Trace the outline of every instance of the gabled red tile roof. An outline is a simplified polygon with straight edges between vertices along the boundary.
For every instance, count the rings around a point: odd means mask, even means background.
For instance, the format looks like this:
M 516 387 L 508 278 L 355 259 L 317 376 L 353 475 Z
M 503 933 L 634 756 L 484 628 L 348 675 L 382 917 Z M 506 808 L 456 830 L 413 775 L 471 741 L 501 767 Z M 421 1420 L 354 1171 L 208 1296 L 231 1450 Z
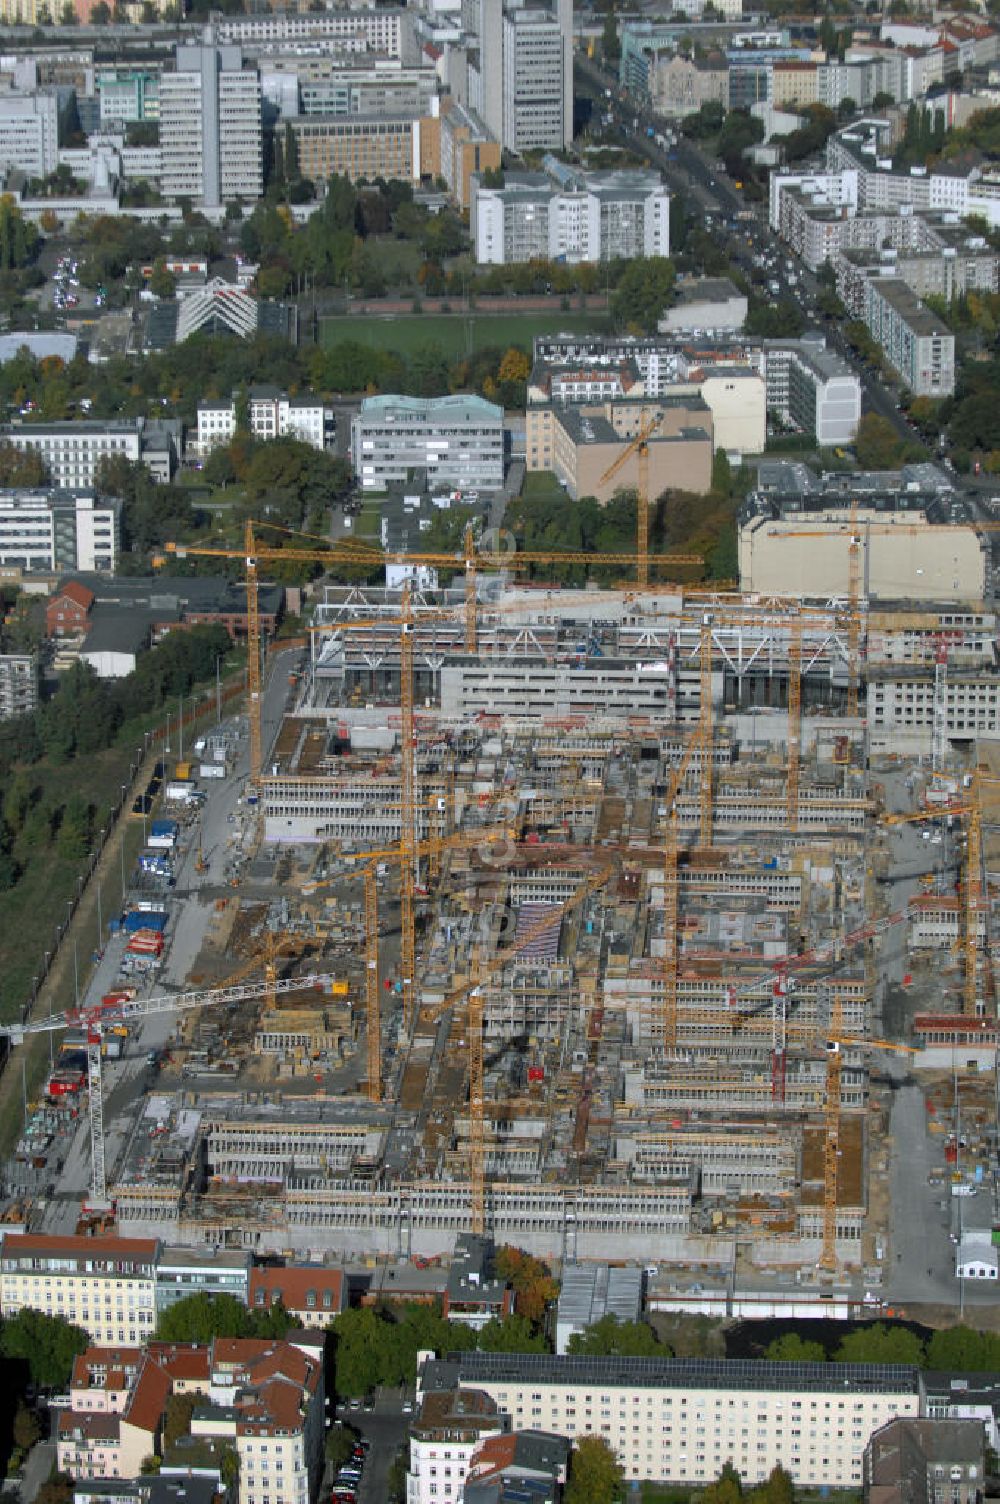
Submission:
M 207 1383 L 210 1376 L 210 1356 L 208 1347 L 191 1344 L 176 1344 L 160 1342 L 150 1342 L 147 1351 L 166 1371 L 172 1380 L 193 1381 L 202 1380 Z
M 73 601 L 84 609 L 89 611 L 96 598 L 93 592 L 79 581 L 70 580 L 56 592 L 55 599 L 66 597 Z
M 256 1268 L 251 1271 L 249 1291 L 250 1307 L 269 1307 L 280 1302 L 288 1312 L 328 1311 L 331 1317 L 340 1312 L 343 1303 L 344 1289 L 343 1272 L 338 1269 L 329 1269 L 318 1266 L 287 1266 L 282 1268 Z
M 159 1364 L 152 1359 L 147 1359 L 123 1416 L 123 1421 L 152 1435 L 157 1432 L 172 1388 L 169 1376 Z

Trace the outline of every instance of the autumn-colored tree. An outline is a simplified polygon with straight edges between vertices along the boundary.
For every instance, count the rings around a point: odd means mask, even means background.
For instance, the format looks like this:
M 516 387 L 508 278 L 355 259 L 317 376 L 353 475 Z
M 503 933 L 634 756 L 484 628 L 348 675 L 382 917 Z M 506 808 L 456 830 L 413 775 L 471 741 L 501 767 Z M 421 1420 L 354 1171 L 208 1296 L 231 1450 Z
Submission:
M 530 373 L 530 362 L 527 354 L 517 347 L 509 347 L 501 359 L 498 371 L 498 377 L 501 382 L 519 382 L 526 381 Z
M 540 1260 L 513 1245 L 503 1245 L 495 1251 L 495 1275 L 513 1287 L 515 1294 L 515 1308 L 517 1313 L 535 1324 L 541 1322 L 548 1304 L 558 1296 L 558 1286 L 547 1266 Z

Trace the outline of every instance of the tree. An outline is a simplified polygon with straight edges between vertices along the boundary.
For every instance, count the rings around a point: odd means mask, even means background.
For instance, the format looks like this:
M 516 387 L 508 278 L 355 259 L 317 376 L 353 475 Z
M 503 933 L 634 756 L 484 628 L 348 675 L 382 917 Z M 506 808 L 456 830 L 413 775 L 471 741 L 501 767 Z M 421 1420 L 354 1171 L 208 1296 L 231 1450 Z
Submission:
M 875 1323 L 862 1326 L 845 1336 L 837 1350 L 835 1360 L 840 1363 L 906 1364 L 921 1365 L 924 1357 L 924 1350 L 920 1339 L 905 1326 Z
M 91 24 L 101 27 L 108 25 L 112 18 L 112 14 L 110 6 L 106 2 L 106 0 L 98 0 L 98 3 L 91 8 L 90 17 Z
M 597 1436 L 583 1436 L 574 1446 L 570 1457 L 568 1482 L 563 1495 L 564 1504 L 612 1504 L 620 1497 L 623 1484 L 623 1471 L 618 1463 L 616 1454 L 606 1441 Z
M 502 1245 L 496 1251 L 494 1262 L 494 1276 L 511 1285 L 515 1293 L 515 1309 L 517 1314 L 524 1316 L 531 1322 L 537 1324 L 542 1321 L 547 1305 L 558 1296 L 558 1285 L 553 1279 L 547 1266 L 540 1260 L 513 1245 Z
M 48 479 L 48 474 L 44 461 L 36 452 L 20 450 L 8 443 L 0 443 L 0 488 L 9 489 L 34 489 L 45 485 Z
M 505 353 L 498 368 L 498 380 L 502 382 L 526 382 L 530 374 L 530 361 L 526 353 L 517 347 L 509 347 Z
M 570 1354 L 588 1356 L 670 1357 L 670 1350 L 662 1345 L 649 1325 L 642 1321 L 621 1321 L 610 1313 L 581 1332 L 571 1334 L 567 1349 Z
M 391 1363 L 389 1327 L 371 1307 L 349 1309 L 337 1316 L 331 1325 L 336 1340 L 334 1366 L 336 1393 L 342 1397 L 358 1398 L 372 1390 L 381 1382 Z
M 14 1443 L 23 1453 L 27 1453 L 39 1438 L 41 1433 L 41 1429 L 37 1414 L 23 1403 L 19 1401 L 14 1417 L 12 1434 Z
M 178 1439 L 190 1434 L 193 1413 L 201 1397 L 192 1393 L 172 1393 L 168 1398 L 164 1422 L 162 1439 L 164 1451 L 173 1446 Z
M 505 1319 L 493 1318 L 483 1328 L 479 1334 L 478 1346 L 480 1350 L 490 1352 L 543 1352 L 548 1349 L 543 1333 L 535 1331 L 533 1323 L 524 1316 L 516 1314 Z
M 59 1317 L 25 1308 L 5 1321 L 0 1336 L 0 1352 L 7 1357 L 26 1361 L 31 1379 L 39 1388 L 64 1390 L 68 1385 L 74 1358 L 84 1351 L 89 1344 L 88 1333 Z
M 901 458 L 902 444 L 893 425 L 889 420 L 874 413 L 865 413 L 859 421 L 855 439 L 855 451 L 861 468 L 878 470 L 895 468 Z
M 792 1478 L 779 1464 L 772 1471 L 764 1483 L 752 1491 L 751 1498 L 755 1504 L 794 1504 L 794 1487 Z
M 826 1351 L 820 1342 L 803 1338 L 796 1332 L 788 1332 L 772 1341 L 765 1350 L 764 1356 L 768 1361 L 787 1362 L 826 1362 Z
M 642 333 L 656 333 L 659 319 L 672 298 L 676 277 L 673 262 L 663 256 L 635 259 L 629 263 L 620 279 L 612 300 L 612 313 L 618 325 L 628 330 L 634 329 Z
M 90 848 L 91 834 L 92 809 L 75 790 L 70 795 L 64 808 L 60 825 L 58 841 L 58 849 L 60 856 L 72 861 L 81 861 Z
M 158 258 L 154 265 L 149 281 L 149 289 L 158 299 L 171 299 L 175 297 L 177 284 L 176 277 L 167 268 L 164 258 Z
M 236 1298 L 225 1294 L 214 1296 L 202 1293 L 186 1297 L 168 1308 L 161 1314 L 157 1327 L 157 1340 L 206 1344 L 216 1337 L 282 1337 L 297 1323 L 280 1304 L 261 1311 L 250 1311 Z M 161 646 L 166 646 L 177 636 L 186 634 L 174 634 Z
M 985 1372 L 1000 1369 L 1000 1335 L 990 1332 L 980 1332 L 963 1325 L 933 1332 L 927 1343 L 925 1362 L 929 1369 L 974 1372 Z
M 701 1504 L 739 1504 L 743 1497 L 742 1481 L 738 1472 L 731 1463 L 726 1462 L 718 1479 L 708 1485 L 701 1497 Z
M 351 1457 L 357 1438 L 356 1433 L 338 1422 L 332 1426 L 326 1435 L 325 1452 L 326 1458 L 335 1472 Z
M 35 1496 L 35 1504 L 68 1504 L 73 1497 L 74 1487 L 74 1481 L 70 1475 L 63 1473 L 56 1473 L 42 1484 Z
M 613 9 L 609 8 L 605 19 L 602 38 L 602 47 L 605 59 L 609 62 L 618 62 L 621 56 L 621 48 L 616 19 Z

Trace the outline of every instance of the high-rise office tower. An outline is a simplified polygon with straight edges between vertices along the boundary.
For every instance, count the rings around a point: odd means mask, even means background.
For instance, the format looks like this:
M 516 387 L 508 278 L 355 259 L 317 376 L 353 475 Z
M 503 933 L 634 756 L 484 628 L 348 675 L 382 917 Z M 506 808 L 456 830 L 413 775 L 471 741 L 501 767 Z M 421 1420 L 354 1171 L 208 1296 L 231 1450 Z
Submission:
M 572 0 L 533 0 L 526 4 L 504 4 L 504 0 L 479 0 L 468 8 L 478 15 L 482 119 L 505 148 L 512 151 L 562 148 L 571 144 L 573 132 Z
M 160 87 L 160 139 L 163 163 L 162 180 L 164 196 L 175 199 L 186 197 L 206 207 L 215 207 L 237 199 L 253 203 L 263 192 L 263 168 L 260 76 L 255 68 L 245 68 L 239 46 L 216 46 L 210 29 L 201 45 L 178 45 L 175 72 L 163 74 Z

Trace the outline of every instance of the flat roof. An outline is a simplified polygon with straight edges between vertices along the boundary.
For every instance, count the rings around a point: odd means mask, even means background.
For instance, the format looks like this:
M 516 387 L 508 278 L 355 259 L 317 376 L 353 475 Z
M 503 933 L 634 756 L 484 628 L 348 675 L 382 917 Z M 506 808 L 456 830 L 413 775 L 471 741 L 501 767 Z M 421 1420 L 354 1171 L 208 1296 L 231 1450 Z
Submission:
M 681 1359 L 555 1356 L 548 1354 L 471 1352 L 450 1354 L 445 1367 L 459 1366 L 462 1385 L 485 1382 L 514 1384 L 527 1381 L 560 1385 L 585 1384 L 633 1388 L 665 1388 L 683 1390 L 766 1390 L 815 1393 L 844 1392 L 848 1394 L 897 1393 L 917 1395 L 921 1373 L 914 1365 L 864 1364 L 839 1364 L 712 1359 Z
M 874 279 L 869 285 L 872 289 L 894 308 L 915 335 L 926 337 L 952 337 L 951 332 L 916 295 L 905 281 L 896 277 Z

